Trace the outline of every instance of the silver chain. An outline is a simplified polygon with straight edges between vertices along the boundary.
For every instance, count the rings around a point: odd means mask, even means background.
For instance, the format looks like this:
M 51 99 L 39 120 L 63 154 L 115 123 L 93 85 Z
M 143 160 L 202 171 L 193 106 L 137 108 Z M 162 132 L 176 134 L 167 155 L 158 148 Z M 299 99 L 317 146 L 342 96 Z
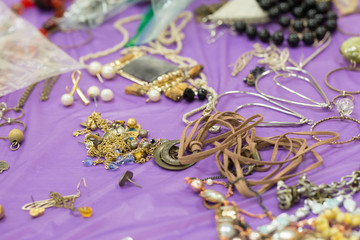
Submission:
M 277 193 L 276 195 L 279 202 L 278 204 L 281 209 L 289 209 L 294 203 L 299 202 L 300 198 L 303 197 L 311 199 L 321 203 L 326 199 L 330 198 L 334 198 L 338 196 L 350 196 L 359 191 L 360 191 L 360 170 L 356 170 L 350 175 L 343 176 L 339 182 L 332 182 L 329 184 L 323 184 L 317 185 L 313 183 L 304 175 L 300 176 L 297 185 L 293 186 L 287 186 L 283 181 L 279 181 L 277 187 Z

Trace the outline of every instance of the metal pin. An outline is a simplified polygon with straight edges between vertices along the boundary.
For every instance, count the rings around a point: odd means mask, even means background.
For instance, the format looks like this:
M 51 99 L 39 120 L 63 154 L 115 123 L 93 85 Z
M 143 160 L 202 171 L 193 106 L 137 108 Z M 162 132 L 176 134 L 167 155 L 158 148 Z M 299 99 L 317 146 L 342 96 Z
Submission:
M 125 171 L 123 175 L 121 177 L 119 181 L 119 185 L 120 187 L 124 186 L 124 184 L 128 181 L 137 186 L 141 188 L 143 187 L 137 184 L 133 181 L 131 180 L 133 177 L 133 172 L 129 171 Z
M 95 103 L 96 108 L 97 106 L 97 102 L 96 98 L 100 95 L 100 91 L 98 87 L 94 86 L 90 86 L 87 92 L 87 93 L 90 98 L 92 98 Z

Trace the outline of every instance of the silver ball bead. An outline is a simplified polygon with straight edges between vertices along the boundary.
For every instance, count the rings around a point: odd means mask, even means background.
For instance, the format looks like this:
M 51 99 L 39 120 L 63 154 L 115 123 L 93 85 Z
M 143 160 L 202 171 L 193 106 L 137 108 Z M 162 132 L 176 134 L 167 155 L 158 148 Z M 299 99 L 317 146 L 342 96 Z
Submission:
M 221 127 L 217 125 L 213 125 L 215 126 L 212 126 L 209 130 L 210 133 L 215 134 L 219 133 L 221 131 Z
M 218 228 L 218 233 L 220 237 L 224 237 L 230 239 L 236 235 L 237 233 L 237 232 L 234 227 L 232 223 L 226 222 L 218 224 L 217 230 Z
M 140 137 L 145 138 L 147 137 L 148 133 L 148 131 L 144 129 L 140 129 L 139 133 Z
M 144 141 L 143 143 L 142 141 L 141 147 L 144 148 L 148 148 L 149 146 L 149 142 L 148 141 Z
M 136 149 L 138 147 L 139 143 L 138 141 L 132 141 L 130 144 L 131 149 Z

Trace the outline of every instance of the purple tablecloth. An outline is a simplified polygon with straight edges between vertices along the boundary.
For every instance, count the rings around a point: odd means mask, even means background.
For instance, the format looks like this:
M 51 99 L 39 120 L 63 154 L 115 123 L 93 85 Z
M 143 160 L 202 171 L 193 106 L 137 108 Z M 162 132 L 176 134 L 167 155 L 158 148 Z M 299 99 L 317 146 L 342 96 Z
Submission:
M 74 131 L 81 128 L 80 124 L 95 110 L 101 113 L 102 117 L 112 120 L 126 120 L 131 117 L 136 118 L 143 128 L 148 129 L 150 138 L 179 139 L 185 126 L 181 119 L 183 114 L 203 104 L 197 101 L 190 104 L 184 101 L 176 103 L 164 97 L 157 103 L 145 103 L 145 98 L 126 95 L 123 89 L 132 82 L 119 76 L 102 84 L 84 70 L 80 88 L 85 90 L 94 84 L 101 89 L 112 88 L 116 97 L 109 103 L 98 100 L 98 108 L 92 103 L 86 108 L 77 96 L 72 107 L 64 107 L 59 99 L 65 91 L 65 86 L 72 86 L 70 73 L 63 74 L 55 85 L 48 102 L 41 102 L 40 98 L 43 82 L 37 85 L 24 107 L 25 114 L 22 120 L 27 124 L 24 141 L 18 151 L 10 151 L 9 142 L 2 140 L 0 146 L 0 159 L 9 162 L 10 169 L 0 174 L 0 203 L 5 208 L 6 217 L 0 221 L 0 239 L 120 239 L 130 235 L 134 240 L 187 239 L 217 239 L 214 210 L 208 210 L 203 206 L 201 198 L 192 192 L 184 182 L 184 177 L 197 177 L 202 178 L 219 175 L 213 156 L 184 171 L 177 172 L 167 171 L 157 166 L 152 159 L 147 164 L 122 166 L 116 171 L 106 171 L 103 166 L 85 167 L 82 162 L 87 155 L 83 144 L 77 143 L 83 138 L 71 136 Z M 232 77 L 230 65 L 244 52 L 252 49 L 254 43 L 243 36 L 235 36 L 227 32 L 210 46 L 205 40 L 210 34 L 198 24 L 193 19 L 184 30 L 186 36 L 183 42 L 183 49 L 181 54 L 195 59 L 204 66 L 209 85 L 219 93 L 231 90 L 256 91 L 242 82 L 244 78 L 256 65 L 256 58 L 236 77 Z M 335 181 L 359 168 L 359 149 L 356 142 L 334 146 L 321 146 L 315 150 L 325 159 L 322 166 L 308 173 L 308 177 L 317 184 Z M 51 190 L 66 195 L 75 194 L 77 182 L 84 177 L 89 188 L 81 187 L 81 197 L 75 201 L 75 207 L 92 206 L 94 215 L 88 219 L 73 215 L 68 209 L 48 208 L 44 216 L 33 220 L 26 211 L 21 210 L 21 206 L 32 201 L 31 195 L 35 201 L 47 199 Z M 338 94 L 325 86 L 324 79 L 327 71 L 349 65 L 339 52 L 339 45 L 349 37 L 336 32 L 329 47 L 304 68 L 316 78 L 330 100 Z M 119 18 L 144 12 L 145 6 L 131 8 L 93 31 L 94 37 L 92 42 L 82 47 L 66 50 L 74 58 L 96 51 L 105 49 L 121 41 L 122 37 L 112 24 Z M 342 140 L 360 134 L 360 126 L 350 121 L 323 123 L 318 129 L 338 131 Z M 332 84 L 339 88 L 360 90 L 359 73 L 338 72 L 332 79 Z M 315 121 L 338 114 L 336 109 L 326 110 L 288 105 L 287 106 Z M 219 101 L 218 110 L 234 110 L 237 105 L 259 101 L 253 97 L 231 95 Z M 261 112 L 267 120 L 299 120 L 280 113 L 257 107 L 240 110 L 245 117 Z M 309 124 L 298 127 L 277 127 L 257 128 L 258 136 L 272 136 L 291 131 L 309 131 Z M 254 213 L 263 213 L 255 198 L 246 198 L 236 193 L 231 199 L 244 209 Z M 69 34 L 61 33 L 50 37 L 53 42 L 65 45 L 75 44 L 86 38 L 86 34 L 78 33 Z M 38 27 L 50 17 L 52 13 L 42 13 L 34 8 L 24 11 L 23 17 Z M 316 100 L 322 100 L 313 88 L 300 80 L 286 84 Z M 274 187 L 263 195 L 264 204 L 276 215 L 282 212 L 277 205 Z M 134 180 L 144 188 L 139 188 L 130 184 L 120 188 L 117 183 L 124 170 L 134 171 Z M 339 25 L 349 31 L 358 32 L 360 16 L 352 16 L 339 21 Z M 264 91 L 294 99 L 292 95 L 276 88 L 269 77 L 262 81 Z M 301 46 L 290 50 L 290 57 L 297 62 L 304 56 L 309 56 L 315 49 Z M 0 98 L 0 102 L 6 102 L 9 107 L 15 106 L 24 90 L 20 90 Z M 316 159 L 308 153 L 303 162 L 295 171 L 300 171 L 313 163 Z M 269 221 L 246 217 L 246 221 L 254 228 Z M 355 94 L 355 108 L 352 117 L 360 120 L 358 105 L 359 96 Z M 99 59 L 103 64 L 118 58 L 119 53 Z M 189 6 L 189 10 L 209 1 L 198 0 Z M 131 34 L 135 32 L 137 23 L 126 24 Z M 11 128 L 0 127 L 0 136 L 6 136 Z M 262 159 L 268 159 L 272 151 L 268 150 L 261 152 Z M 293 186 L 297 181 L 297 177 L 285 182 Z M 313 139 L 307 137 L 309 144 L 315 143 Z M 287 213 L 293 213 L 297 208 L 292 208 Z M 355 199 L 359 204 L 359 196 L 355 194 Z M 16 1 L 6 0 L 8 5 Z M 215 188 L 220 190 L 225 194 L 225 189 Z

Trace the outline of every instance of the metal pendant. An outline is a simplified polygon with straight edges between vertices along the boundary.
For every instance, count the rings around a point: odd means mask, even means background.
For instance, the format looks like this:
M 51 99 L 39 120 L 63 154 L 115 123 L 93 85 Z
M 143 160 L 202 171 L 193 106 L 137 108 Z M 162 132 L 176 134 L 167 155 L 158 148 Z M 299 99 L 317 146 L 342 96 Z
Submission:
M 4 161 L 0 161 L 0 172 L 1 174 L 4 170 L 5 171 L 9 169 L 9 164 L 8 163 Z
M 175 156 L 177 156 L 177 153 L 178 149 L 175 145 L 179 143 L 179 140 L 173 140 L 161 144 L 155 151 L 154 154 L 154 159 L 157 165 L 158 165 L 163 168 L 168 170 L 172 170 L 176 171 L 183 170 L 195 164 L 182 165 Z

